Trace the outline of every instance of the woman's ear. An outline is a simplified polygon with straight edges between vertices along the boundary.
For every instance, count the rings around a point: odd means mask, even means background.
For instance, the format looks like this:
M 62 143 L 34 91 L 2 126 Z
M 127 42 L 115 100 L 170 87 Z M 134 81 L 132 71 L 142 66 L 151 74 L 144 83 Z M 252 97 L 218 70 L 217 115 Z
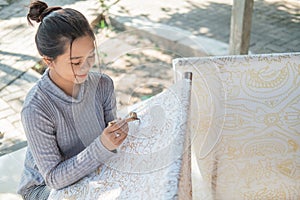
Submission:
M 53 59 L 49 57 L 45 56 L 43 56 L 43 60 L 49 68 L 53 67 Z

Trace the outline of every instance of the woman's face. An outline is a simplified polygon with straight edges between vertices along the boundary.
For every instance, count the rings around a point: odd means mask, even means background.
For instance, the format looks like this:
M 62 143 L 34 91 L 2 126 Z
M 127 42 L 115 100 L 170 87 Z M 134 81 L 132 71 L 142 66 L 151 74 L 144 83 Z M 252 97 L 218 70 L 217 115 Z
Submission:
M 58 85 L 63 84 L 78 84 L 82 83 L 86 80 L 89 71 L 95 62 L 95 51 L 94 40 L 89 36 L 84 36 L 74 40 L 72 44 L 72 48 L 70 50 L 70 44 L 67 44 L 65 53 L 59 56 L 49 65 L 50 71 L 50 76 L 53 81 Z

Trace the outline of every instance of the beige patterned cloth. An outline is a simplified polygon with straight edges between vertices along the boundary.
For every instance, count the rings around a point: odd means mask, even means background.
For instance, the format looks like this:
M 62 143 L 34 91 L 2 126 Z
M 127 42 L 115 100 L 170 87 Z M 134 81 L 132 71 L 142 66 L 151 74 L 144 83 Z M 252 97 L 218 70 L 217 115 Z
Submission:
M 192 164 L 193 184 L 193 199 L 220 199 L 224 200 L 257 199 L 274 199 L 279 200 L 284 199 L 293 200 L 300 199 L 300 53 L 287 53 L 287 54 L 231 56 L 200 58 L 182 58 L 174 60 L 173 65 L 177 72 L 175 77 L 180 77 L 182 71 L 193 71 L 192 98 L 191 107 L 192 155 L 196 161 Z
M 122 199 L 139 200 L 143 199 L 147 200 L 160 199 L 191 199 L 191 188 L 189 144 L 189 134 L 187 126 L 188 112 L 189 111 L 191 82 L 185 79 L 176 83 L 165 91 L 155 96 L 150 99 L 135 106 L 134 110 L 128 109 L 130 111 L 135 111 L 140 119 L 140 121 L 129 122 L 129 135 L 118 150 L 118 154 L 102 166 L 95 172 L 84 178 L 75 184 L 60 190 L 52 190 L 48 200 L 72 199 L 73 200 L 97 200 Z

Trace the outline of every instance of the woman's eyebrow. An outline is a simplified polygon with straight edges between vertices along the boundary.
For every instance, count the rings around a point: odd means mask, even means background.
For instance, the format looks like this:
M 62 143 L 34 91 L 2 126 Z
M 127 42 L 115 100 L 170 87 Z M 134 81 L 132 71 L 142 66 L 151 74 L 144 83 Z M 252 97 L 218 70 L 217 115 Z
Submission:
M 70 60 L 79 59 L 83 57 L 84 56 L 78 56 L 74 57 L 71 57 Z M 93 48 L 89 53 L 90 55 L 90 53 L 95 51 L 95 48 Z
M 79 57 L 71 57 L 70 60 L 72 60 L 82 58 L 82 56 L 77 56 Z

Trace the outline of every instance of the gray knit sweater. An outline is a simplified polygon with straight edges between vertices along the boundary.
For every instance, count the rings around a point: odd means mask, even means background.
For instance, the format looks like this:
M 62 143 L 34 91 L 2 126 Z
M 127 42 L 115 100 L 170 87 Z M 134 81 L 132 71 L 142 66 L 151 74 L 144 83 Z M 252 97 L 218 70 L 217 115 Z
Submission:
M 103 130 L 111 120 L 115 119 L 116 115 L 116 102 L 114 94 L 114 90 L 113 81 L 106 75 L 93 72 L 90 72 L 87 80 L 81 85 L 79 93 L 76 99 L 67 95 L 50 80 L 48 70 L 29 92 L 24 103 L 21 115 L 24 128 L 28 143 L 28 148 L 25 160 L 24 169 L 18 191 L 19 194 L 24 195 L 28 188 L 38 185 L 47 184 L 50 188 L 59 189 L 74 183 L 95 170 L 101 164 L 114 155 L 114 153 L 106 149 L 102 144 L 99 137 Z

